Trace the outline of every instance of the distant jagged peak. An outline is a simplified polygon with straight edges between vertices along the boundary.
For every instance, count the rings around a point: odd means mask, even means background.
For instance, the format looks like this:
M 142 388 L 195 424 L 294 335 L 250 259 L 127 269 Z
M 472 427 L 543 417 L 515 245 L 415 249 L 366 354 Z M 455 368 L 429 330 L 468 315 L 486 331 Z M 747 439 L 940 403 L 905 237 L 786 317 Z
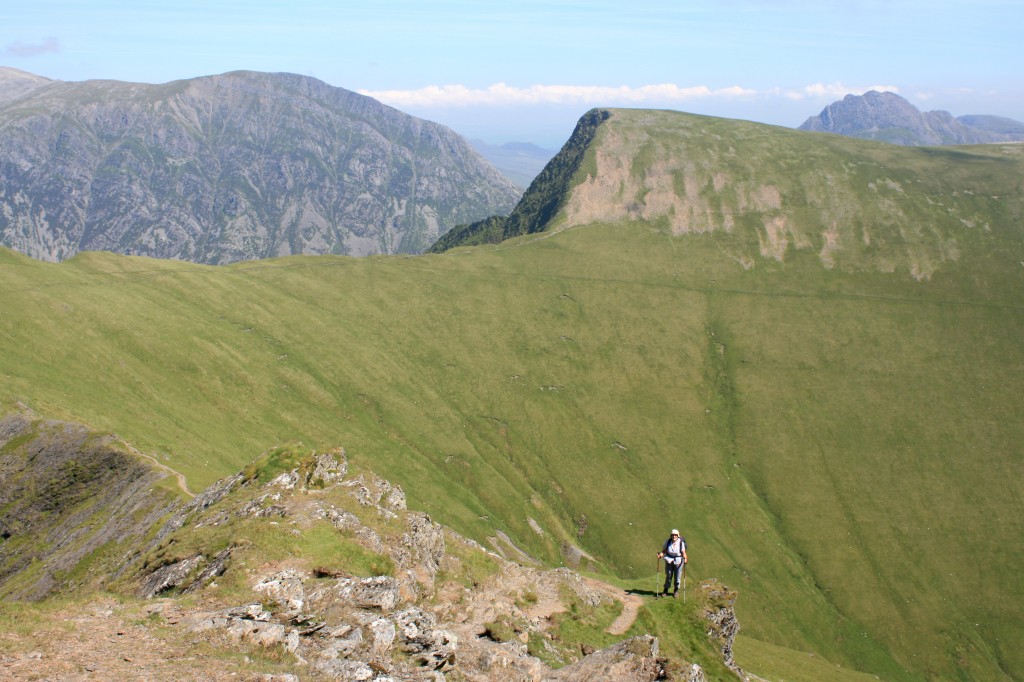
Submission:
M 807 131 L 825 132 L 910 146 L 928 146 L 1001 142 L 1024 139 L 1024 125 L 1006 118 L 1001 126 L 993 126 L 986 116 L 978 116 L 955 118 L 949 112 L 941 110 L 923 112 L 907 100 L 894 92 L 880 92 L 872 90 L 860 95 L 848 95 L 824 108 L 820 114 L 808 118 L 798 129 Z M 1021 130 L 1015 133 L 1012 124 L 1017 124 Z M 979 125 L 975 121 L 986 121 Z

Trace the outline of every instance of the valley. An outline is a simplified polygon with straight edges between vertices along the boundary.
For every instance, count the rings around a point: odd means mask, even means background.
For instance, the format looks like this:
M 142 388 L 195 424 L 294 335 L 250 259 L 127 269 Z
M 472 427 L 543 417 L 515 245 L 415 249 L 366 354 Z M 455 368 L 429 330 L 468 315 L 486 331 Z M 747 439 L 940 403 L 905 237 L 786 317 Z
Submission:
M 735 613 L 764 676 L 806 656 L 886 680 L 1015 679 L 1023 672 L 1020 572 L 1024 425 L 1017 414 L 1024 385 L 1024 239 L 1024 147 L 1008 144 L 947 148 L 910 148 L 675 112 L 614 109 L 584 118 L 594 124 L 556 156 L 512 217 L 454 230 L 436 254 L 368 257 L 298 256 L 217 266 L 83 251 L 59 265 L 0 250 L 0 400 L 7 413 L 27 409 L 121 439 L 182 475 L 195 492 L 250 465 L 256 453 L 296 441 L 318 451 L 343 446 L 351 461 L 401 486 L 412 508 L 520 564 L 571 568 L 635 590 L 653 582 L 654 554 L 668 529 L 678 525 L 690 544 L 692 584 L 714 579 L 737 591 Z M 692 652 L 697 646 L 667 623 L 665 606 L 646 602 L 633 629 L 658 632 L 664 651 Z

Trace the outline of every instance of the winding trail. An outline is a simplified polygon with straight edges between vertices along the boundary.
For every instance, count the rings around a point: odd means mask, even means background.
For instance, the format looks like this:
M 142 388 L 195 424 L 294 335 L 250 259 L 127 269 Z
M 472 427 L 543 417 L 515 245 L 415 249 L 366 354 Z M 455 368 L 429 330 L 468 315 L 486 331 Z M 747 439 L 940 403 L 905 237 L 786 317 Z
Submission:
M 182 492 L 190 498 L 194 498 L 195 494 L 188 488 L 187 481 L 184 475 L 179 472 L 160 462 L 153 456 L 142 452 L 130 444 L 121 441 L 133 454 L 149 461 L 159 469 L 176 478 L 178 485 Z
M 588 577 L 584 577 L 584 581 L 591 587 L 603 591 L 614 599 L 623 603 L 623 609 L 619 616 L 606 628 L 606 632 L 613 635 L 624 635 L 634 623 L 643 604 L 643 598 L 638 595 L 629 593 L 616 586 Z

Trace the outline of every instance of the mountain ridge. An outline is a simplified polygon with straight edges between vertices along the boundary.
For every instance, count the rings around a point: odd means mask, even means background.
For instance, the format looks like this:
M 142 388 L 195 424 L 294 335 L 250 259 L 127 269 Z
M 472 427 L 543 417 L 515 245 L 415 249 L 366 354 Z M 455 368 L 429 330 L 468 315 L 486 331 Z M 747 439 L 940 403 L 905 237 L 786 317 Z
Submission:
M 650 585 L 654 554 L 670 527 L 682 529 L 691 547 L 690 581 L 715 577 L 742 590 L 736 608 L 750 637 L 891 680 L 1020 678 L 1021 529 L 1019 396 L 1024 392 L 1021 144 L 919 149 L 672 112 L 610 110 L 572 165 L 523 205 L 525 232 L 495 245 L 404 258 L 297 257 L 217 268 L 91 252 L 55 265 L 0 252 L 4 314 L 0 318 L 0 398 L 120 434 L 186 476 L 194 490 L 243 468 L 269 443 L 299 440 L 327 448 L 340 443 L 407 492 L 411 504 L 473 539 L 553 565 L 592 567 Z
M 459 246 L 498 242 L 522 235 L 618 221 L 644 220 L 665 225 L 674 234 L 715 234 L 727 244 L 733 258 L 746 269 L 773 261 L 780 264 L 799 254 L 815 254 L 823 268 L 871 269 L 886 272 L 899 268 L 921 281 L 959 258 L 962 243 L 986 240 L 992 226 L 992 210 L 1019 212 L 1020 183 L 1009 167 L 1020 160 L 1023 151 L 1016 145 L 973 146 L 955 150 L 896 149 L 844 137 L 817 138 L 787 128 L 665 111 L 612 109 L 592 111 L 582 118 L 575 134 L 528 190 L 512 213 L 452 229 L 430 249 L 435 253 Z M 738 155 L 736 145 L 743 145 L 745 156 Z M 938 166 L 953 169 L 937 174 Z
M 578 682 L 600 679 L 652 682 L 674 672 L 693 682 L 719 678 L 730 671 L 743 677 L 731 654 L 738 626 L 733 606 L 737 594 L 714 580 L 693 587 L 690 596 L 700 607 L 663 604 L 647 609 L 642 600 L 614 586 L 564 569 L 547 570 L 511 562 L 496 542 L 496 554 L 407 507 L 405 490 L 350 462 L 343 447 L 320 452 L 296 445 L 278 446 L 256 458 L 245 470 L 220 480 L 190 500 L 166 488 L 165 471 L 135 458 L 133 448 L 110 435 L 97 438 L 81 425 L 41 420 L 28 412 L 0 417 L 0 469 L 7 483 L 0 491 L 0 594 L 6 596 L 0 619 L 5 618 L 9 602 L 37 602 L 58 594 L 67 603 L 89 605 L 97 590 L 118 596 L 119 610 L 148 613 L 124 642 L 201 633 L 208 647 L 199 651 L 193 641 L 187 670 L 232 668 L 240 646 L 257 658 L 255 669 L 315 671 L 327 679 L 420 679 L 423 668 L 485 681 L 500 669 L 508 679 Z M 96 655 L 107 635 L 88 628 L 55 649 L 43 641 L 35 658 L 0 657 L 6 674 L 26 674 L 22 662 L 55 677 L 74 667 L 109 672 L 110 661 Z M 703 665 L 681 660 L 682 650 L 671 643 L 659 652 L 659 638 L 633 627 L 638 606 L 647 610 L 648 628 L 665 629 L 666 616 L 696 623 L 709 634 L 685 655 Z M 181 679 L 180 655 L 150 654 L 151 642 L 125 654 L 119 674 Z M 2 631 L 5 654 L 24 648 L 23 638 Z M 50 628 L 52 616 L 33 621 L 33 633 Z M 628 622 L 610 621 L 619 603 Z M 185 644 L 155 645 L 158 652 Z M 276 536 L 270 547 L 262 536 Z M 188 595 L 202 595 L 201 605 Z
M 798 129 L 813 132 L 825 132 L 910 146 L 977 144 L 1018 141 L 1024 141 L 1024 124 L 1013 120 L 990 116 L 971 115 L 954 118 L 949 112 L 940 110 L 923 112 L 901 96 L 891 92 L 868 91 L 862 95 L 850 95 L 825 107 L 820 114 L 808 118 Z
M 366 97 L 304 76 L 240 71 L 155 85 L 106 81 L 25 83 L 25 76 L 4 81 L 24 84 L 0 105 L 0 242 L 41 259 L 62 260 L 83 249 L 218 263 L 300 253 L 341 253 L 357 255 L 422 252 L 458 216 L 486 215 L 499 205 L 511 206 L 520 192 L 453 132 L 440 125 L 416 119 Z

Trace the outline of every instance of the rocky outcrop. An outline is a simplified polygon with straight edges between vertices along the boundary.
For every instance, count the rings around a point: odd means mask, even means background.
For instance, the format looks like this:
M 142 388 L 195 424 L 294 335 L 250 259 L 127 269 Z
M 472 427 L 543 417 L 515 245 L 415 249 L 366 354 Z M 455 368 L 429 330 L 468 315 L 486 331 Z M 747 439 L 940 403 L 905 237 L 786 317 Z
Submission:
M 553 627 L 557 613 L 603 607 L 615 599 L 615 589 L 566 569 L 544 570 L 507 561 L 432 521 L 427 514 L 408 510 L 403 489 L 368 472 L 350 476 L 346 454 L 341 448 L 305 457 L 293 470 L 267 472 L 267 460 L 214 485 L 173 512 L 169 508 L 127 537 L 153 537 L 140 551 L 123 555 L 119 566 L 105 566 L 111 575 L 126 575 L 116 586 L 134 585 L 135 594 L 145 599 L 161 598 L 147 612 L 167 625 L 181 627 L 214 645 L 272 648 L 328 680 L 442 680 L 451 672 L 459 679 L 482 682 L 497 679 L 526 682 L 602 680 L 645 681 L 664 679 L 704 680 L 701 667 L 660 657 L 657 638 L 647 635 L 627 639 L 602 650 L 561 643 Z M 289 529 L 284 537 L 296 537 L 325 526 L 370 552 L 386 557 L 383 574 L 353 575 L 341 567 L 286 554 L 284 559 L 254 563 L 248 553 L 255 537 L 236 534 L 239 528 L 250 534 L 281 525 Z M 9 444 L 19 438 L 43 470 L 52 463 L 54 437 L 41 438 L 24 430 L 34 422 L 9 418 L 0 423 L 0 432 Z M 722 590 L 709 593 L 711 636 L 731 639 L 735 631 L 719 606 L 731 613 L 730 593 Z M 472 579 L 472 590 L 451 579 L 462 571 L 461 561 L 449 550 L 494 564 L 498 572 L 485 579 Z M 199 537 L 232 538 L 231 545 L 218 551 L 195 541 Z M 244 593 L 247 600 L 224 603 L 217 582 L 233 585 L 228 595 Z M 10 456 L 4 459 L 2 483 L 11 480 Z M 175 600 L 179 594 L 201 593 L 197 601 Z M 90 478 L 111 486 L 111 480 L 93 472 Z M 13 534 L 0 543 L 0 551 L 6 551 Z M 20 449 L 0 447 L 5 456 Z M 110 588 L 114 583 L 98 581 L 95 585 Z
M 511 209 L 522 193 L 450 129 L 409 116 L 364 96 L 300 75 L 238 72 L 155 85 L 110 81 L 52 82 L 11 70 L 0 72 L 0 243 L 42 260 L 61 261 L 87 249 L 215 264 L 296 254 L 381 254 L 422 252 L 450 226 Z
M 568 650 L 549 634 L 555 614 L 568 609 L 566 600 L 594 608 L 610 603 L 609 589 L 566 568 L 547 570 L 506 561 L 437 524 L 422 512 L 408 511 L 402 488 L 367 472 L 351 476 L 343 449 L 313 454 L 308 461 L 259 485 L 259 474 L 229 478 L 199 497 L 167 524 L 173 529 L 150 556 L 165 558 L 141 565 L 138 594 L 149 597 L 204 589 L 203 575 L 218 562 L 200 555 L 178 556 L 173 550 L 179 538 L 196 529 L 257 519 L 290 525 L 298 535 L 307 525 L 325 522 L 369 551 L 381 554 L 393 561 L 393 575 L 360 576 L 293 561 L 287 569 L 271 565 L 246 573 L 255 602 L 193 612 L 179 619 L 190 631 L 233 642 L 280 649 L 327 679 L 398 680 L 433 679 L 430 675 L 453 672 L 461 679 L 479 681 L 498 679 L 531 682 L 550 680 L 657 680 L 686 669 L 689 680 L 703 680 L 699 666 L 673 665 L 659 656 L 657 640 L 652 636 L 633 637 L 601 651 Z M 458 573 L 460 563 L 448 548 L 483 554 L 499 565 L 499 573 L 470 590 L 450 581 L 438 586 L 438 575 Z M 540 653 L 563 667 L 556 670 L 536 657 Z M 501 623 L 514 637 L 493 636 Z
M 719 648 L 725 666 L 742 679 L 746 679 L 745 673 L 735 662 L 733 651 L 736 636 L 741 628 L 735 613 L 734 606 L 737 593 L 714 579 L 702 582 L 700 586 L 704 604 L 701 614 L 708 623 L 707 635 Z
M 553 673 L 545 679 L 562 682 L 589 682 L 593 680 L 613 680 L 625 682 L 649 682 L 655 680 L 670 679 L 666 673 L 665 660 L 658 657 L 658 639 L 649 635 L 643 635 L 628 639 L 589 655 L 577 662 Z M 705 682 L 703 672 L 699 666 L 691 666 L 682 678 L 674 676 L 671 679 L 681 679 L 690 682 Z
M 829 104 L 819 115 L 808 118 L 798 129 L 807 131 L 826 132 L 911 146 L 973 144 L 1024 140 L 1024 125 L 1010 119 L 1001 119 L 999 125 L 993 125 L 993 117 L 971 116 L 955 118 L 947 111 L 922 112 L 905 99 L 892 92 L 870 91 L 862 95 L 848 95 L 842 100 Z

